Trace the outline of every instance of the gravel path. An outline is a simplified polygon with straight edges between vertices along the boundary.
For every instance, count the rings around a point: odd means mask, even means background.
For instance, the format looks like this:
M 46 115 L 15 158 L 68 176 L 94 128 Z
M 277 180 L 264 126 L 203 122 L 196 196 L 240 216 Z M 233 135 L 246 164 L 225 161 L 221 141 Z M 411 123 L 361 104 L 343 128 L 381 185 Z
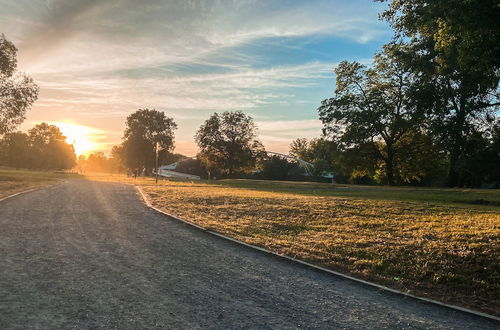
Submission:
M 120 184 L 76 180 L 61 185 L 25 194 L 0 202 L 0 329 L 114 329 L 217 328 L 331 328 L 367 329 L 384 328 L 466 328 L 477 329 L 500 328 L 499 323 L 380 291 L 268 255 L 219 238 L 157 213 L 146 207 L 132 186 Z

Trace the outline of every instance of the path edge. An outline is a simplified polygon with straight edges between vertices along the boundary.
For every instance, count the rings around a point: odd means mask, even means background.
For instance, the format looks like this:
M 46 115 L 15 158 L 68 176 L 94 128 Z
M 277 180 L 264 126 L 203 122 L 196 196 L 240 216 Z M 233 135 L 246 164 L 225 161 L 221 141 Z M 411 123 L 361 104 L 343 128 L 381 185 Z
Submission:
M 335 276 L 339 277 L 388 292 L 399 295 L 447 308 L 453 310 L 463 312 L 495 321 L 500 322 L 500 317 L 462 307 L 445 303 L 432 299 L 415 295 L 387 287 L 379 284 L 364 280 L 348 275 L 320 266 L 295 258 L 277 253 L 267 249 L 238 240 L 217 232 L 212 231 L 196 224 L 168 213 L 152 205 L 152 204 L 147 196 L 139 185 L 134 184 L 134 185 L 147 207 L 152 209 L 157 212 L 179 221 L 215 236 L 219 237 L 237 244 L 245 246 L 274 256 L 283 259 L 306 266 L 313 269 L 328 273 Z

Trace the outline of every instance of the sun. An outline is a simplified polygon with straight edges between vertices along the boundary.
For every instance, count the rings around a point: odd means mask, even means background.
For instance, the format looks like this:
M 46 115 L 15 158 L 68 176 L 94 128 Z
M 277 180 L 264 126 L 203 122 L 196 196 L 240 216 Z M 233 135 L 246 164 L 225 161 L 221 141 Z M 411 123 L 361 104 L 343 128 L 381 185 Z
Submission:
M 76 155 L 86 155 L 93 151 L 97 150 L 102 149 L 101 144 L 97 141 L 100 131 L 96 129 L 90 127 L 68 122 L 54 122 L 50 123 L 58 127 L 66 138 L 66 142 L 73 145 Z

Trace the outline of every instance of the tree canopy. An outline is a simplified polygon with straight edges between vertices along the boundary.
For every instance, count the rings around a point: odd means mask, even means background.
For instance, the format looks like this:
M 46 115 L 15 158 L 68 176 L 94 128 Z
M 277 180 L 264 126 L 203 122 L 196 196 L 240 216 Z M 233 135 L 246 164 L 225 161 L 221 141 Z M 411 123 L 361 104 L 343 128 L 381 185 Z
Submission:
M 127 117 L 126 124 L 126 128 L 124 134 L 121 154 L 125 165 L 130 169 L 145 169 L 147 173 L 154 167 L 156 147 L 159 147 L 160 157 L 163 158 L 174 149 L 174 130 L 177 129 L 177 125 L 172 118 L 166 116 L 164 112 L 158 111 L 154 109 L 140 109 Z
M 367 67 L 357 62 L 341 62 L 335 70 L 337 83 L 334 97 L 323 101 L 319 109 L 319 114 L 324 126 L 324 133 L 345 149 L 367 145 L 371 145 L 373 157 L 383 161 L 387 183 L 392 186 L 395 182 L 394 177 L 395 163 L 398 153 L 406 147 L 404 137 L 413 130 L 418 130 L 423 121 L 423 114 L 411 99 L 411 91 L 414 87 L 415 77 L 397 61 L 396 54 L 402 46 L 394 44 L 384 47 L 384 51 L 376 55 L 373 67 Z
M 7 40 L 2 33 L 0 36 L 0 136 L 11 131 L 24 121 L 26 112 L 36 100 L 38 96 L 39 88 L 30 77 L 23 73 L 16 72 L 17 66 L 17 49 L 13 43 Z
M 264 151 L 264 147 L 260 141 L 256 139 L 256 135 L 257 128 L 252 118 L 239 111 L 230 112 L 226 111 L 221 114 L 215 113 L 209 117 L 200 128 L 195 135 L 195 139 L 200 149 L 199 156 L 206 167 L 211 170 L 217 170 L 225 174 L 230 176 L 239 171 L 249 170 L 254 168 L 257 160 Z
M 388 8 L 380 15 L 394 27 L 394 38 L 374 58 L 373 65 L 366 66 L 356 62 L 343 62 L 336 68 L 337 84 L 334 97 L 323 101 L 318 110 L 324 125 L 324 135 L 339 145 L 333 164 L 337 171 L 350 178 L 365 176 L 377 182 L 384 178 L 388 184 L 417 182 L 429 184 L 443 184 L 442 178 L 447 177 L 447 184 L 453 186 L 477 186 L 500 180 L 498 172 L 498 158 L 495 154 L 497 128 L 499 124 L 500 102 L 499 80 L 500 71 L 500 6 L 493 0 L 478 1 L 460 0 L 440 1 L 424 0 L 377 0 L 388 3 Z
M 382 18 L 390 22 L 395 31 L 395 39 L 409 38 L 409 44 L 414 45 L 420 48 L 421 53 L 431 54 L 436 57 L 436 62 L 444 69 L 451 69 L 456 66 L 463 70 L 473 70 L 491 80 L 492 85 L 498 84 L 500 60 L 500 9 L 497 0 L 483 0 L 479 1 L 461 0 L 448 0 L 444 1 L 426 0 L 376 0 L 382 2 L 389 2 L 389 7 L 381 14 Z
M 437 137 L 449 155 L 448 185 L 463 185 L 470 169 L 464 167 L 470 154 L 467 148 L 478 135 L 488 139 L 488 133 L 497 120 L 500 107 L 500 92 L 498 86 L 500 74 L 500 8 L 497 1 L 491 0 L 478 1 L 458 0 L 443 1 L 421 0 L 390 1 L 388 9 L 380 16 L 389 21 L 395 30 L 395 41 L 404 42 L 406 46 L 399 58 L 400 63 L 419 77 L 418 85 L 431 92 L 426 94 L 414 95 L 416 101 L 426 110 L 433 136 Z

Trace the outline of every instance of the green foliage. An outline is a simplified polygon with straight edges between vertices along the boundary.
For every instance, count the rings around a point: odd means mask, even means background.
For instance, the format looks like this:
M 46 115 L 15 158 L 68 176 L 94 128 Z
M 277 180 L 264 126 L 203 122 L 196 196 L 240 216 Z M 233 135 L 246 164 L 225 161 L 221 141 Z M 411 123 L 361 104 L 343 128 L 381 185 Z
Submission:
M 459 0 L 436 1 L 432 0 L 378 0 L 384 2 L 390 2 L 388 9 L 380 16 L 390 22 L 396 33 L 396 38 L 408 37 L 413 45 L 418 45 L 428 54 L 432 53 L 443 70 L 453 70 L 455 65 L 461 70 L 474 70 L 493 83 L 493 86 L 498 83 L 500 50 L 500 7 L 497 0 L 483 0 L 479 1 Z
M 343 62 L 335 69 L 337 84 L 334 97 L 323 101 L 319 109 L 320 118 L 324 124 L 324 134 L 337 143 L 339 148 L 332 162 L 337 174 L 337 180 L 351 182 L 426 185 L 441 185 L 446 177 L 448 184 L 463 186 L 498 185 L 499 177 L 497 169 L 499 162 L 494 131 L 500 109 L 500 92 L 498 88 L 500 73 L 500 6 L 493 0 L 478 1 L 460 0 L 441 1 L 423 0 L 392 0 L 381 17 L 389 21 L 396 33 L 392 42 L 384 46 L 383 51 L 375 55 L 373 66 L 368 67 L 356 62 Z M 295 149 L 302 150 L 301 157 L 315 158 L 305 152 L 304 141 L 296 141 Z M 317 157 L 324 162 L 328 157 Z
M 381 165 L 381 161 L 376 156 L 379 152 L 379 146 L 375 143 L 365 143 L 352 147 L 343 149 L 333 163 L 337 172 L 336 181 L 340 183 L 363 184 L 373 184 L 377 179 L 380 183 L 380 179 L 376 177 L 377 170 Z
M 408 184 L 429 186 L 432 185 L 443 185 L 445 181 L 448 163 L 446 155 L 439 146 L 435 143 L 430 135 L 419 131 L 412 131 L 404 137 L 400 143 L 404 146 L 396 156 L 395 178 L 398 184 Z
M 17 49 L 12 42 L 8 41 L 2 33 L 0 36 L 0 136 L 11 131 L 24 121 L 26 112 L 38 97 L 39 88 L 30 77 L 22 73 L 16 72 L 17 64 Z
M 262 159 L 260 167 L 261 169 L 260 176 L 265 179 L 270 180 L 288 180 L 292 178 L 293 174 L 291 170 L 296 168 L 297 164 L 289 161 L 282 157 L 275 155 Z
M 140 109 L 127 117 L 126 126 L 123 140 L 121 155 L 123 162 L 129 169 L 140 170 L 145 169 L 146 173 L 150 173 L 155 164 L 155 158 L 156 146 L 158 146 L 160 162 L 174 149 L 174 130 L 177 129 L 177 125 L 172 118 L 168 117 L 161 111 L 145 109 Z
M 264 148 L 261 142 L 256 139 L 256 127 L 252 118 L 239 111 L 230 112 L 226 111 L 221 114 L 215 113 L 200 127 L 195 136 L 196 141 L 200 148 L 200 152 L 199 156 L 205 167 L 211 171 L 220 171 L 222 174 L 231 176 L 237 172 L 244 172 L 254 169 L 258 159 L 262 157 L 264 153 Z
M 338 146 L 335 142 L 320 138 L 308 140 L 304 138 L 299 138 L 292 141 L 289 151 L 290 155 L 308 162 L 313 163 L 324 160 L 328 163 L 331 163 L 335 157 L 338 150 Z M 332 170 L 331 164 L 328 165 L 328 170 Z
M 465 157 L 456 165 L 462 174 L 460 184 L 465 186 L 476 187 L 482 186 L 492 188 L 500 188 L 500 124 L 497 124 L 488 132 L 490 136 L 486 137 L 482 134 L 477 133 L 469 138 L 465 146 Z
M 397 154 L 407 147 L 403 142 L 406 136 L 422 124 L 423 114 L 414 103 L 410 96 L 415 80 L 414 75 L 403 67 L 397 60 L 397 54 L 403 46 L 394 44 L 385 46 L 383 52 L 376 55 L 374 59 L 374 66 L 369 68 L 357 62 L 342 62 L 335 70 L 337 78 L 337 85 L 334 97 L 323 101 L 318 110 L 324 126 L 324 133 L 335 141 L 344 149 L 358 148 L 367 145 L 371 145 L 372 154 L 370 158 L 383 162 L 388 185 L 393 185 L 395 181 L 394 172 L 398 162 Z
M 338 144 L 332 141 L 322 138 L 308 140 L 304 138 L 299 138 L 291 142 L 289 151 L 290 155 L 313 164 L 310 175 L 311 174 L 316 181 L 321 179 L 323 174 L 327 172 L 333 172 L 338 175 L 339 173 L 338 166 L 336 162 L 340 155 Z
M 395 28 L 396 34 L 395 38 L 406 42 L 406 48 L 399 55 L 400 62 L 419 77 L 418 85 L 420 89 L 414 95 L 416 103 L 425 110 L 433 135 L 439 139 L 449 156 L 448 184 L 453 185 L 464 185 L 468 174 L 463 164 L 470 161 L 469 156 L 468 145 L 478 141 L 478 135 L 488 139 L 488 131 L 498 117 L 500 102 L 500 95 L 498 87 L 500 76 L 500 12 L 498 1 L 490 0 L 479 1 L 457 0 L 443 1 L 421 0 L 399 0 L 390 2 L 389 8 L 381 15 Z

